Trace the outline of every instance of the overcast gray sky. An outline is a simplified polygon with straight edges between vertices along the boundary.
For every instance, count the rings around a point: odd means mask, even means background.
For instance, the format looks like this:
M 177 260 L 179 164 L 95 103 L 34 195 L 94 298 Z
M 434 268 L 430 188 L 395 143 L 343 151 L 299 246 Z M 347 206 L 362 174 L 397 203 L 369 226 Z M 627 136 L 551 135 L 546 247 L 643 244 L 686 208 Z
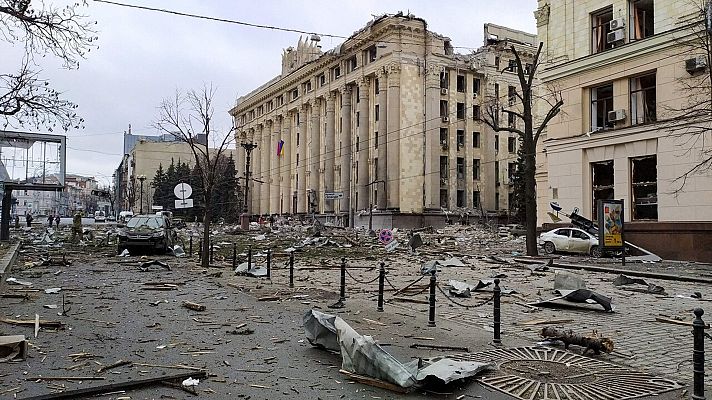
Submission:
M 296 33 L 250 27 L 110 5 L 89 0 L 84 12 L 89 18 L 98 22 L 99 48 L 91 51 L 78 70 L 62 69 L 60 63 L 49 56 L 37 60 L 44 77 L 68 99 L 79 105 L 78 113 L 86 119 L 86 129 L 68 132 L 67 170 L 71 173 L 96 176 L 100 182 L 107 185 L 121 158 L 123 133 L 131 123 L 133 134 L 159 134 L 152 126 L 157 117 L 157 109 L 162 99 L 174 95 L 176 90 L 199 89 L 206 84 L 216 87 L 214 126 L 226 129 L 232 124 L 227 113 L 236 99 L 280 73 L 282 49 L 296 44 L 300 35 Z M 272 26 L 346 36 L 361 28 L 375 15 L 405 11 L 425 19 L 431 30 L 451 38 L 459 53 L 468 53 L 482 44 L 483 23 L 490 22 L 533 33 L 537 30 L 533 14 L 537 0 L 468 0 L 418 0 L 289 1 L 193 0 L 115 0 L 120 2 Z M 0 58 L 0 72 L 16 72 L 20 62 L 21 52 L 0 41 L 0 54 L 11 54 Z M 335 47 L 343 40 L 322 37 L 323 51 Z

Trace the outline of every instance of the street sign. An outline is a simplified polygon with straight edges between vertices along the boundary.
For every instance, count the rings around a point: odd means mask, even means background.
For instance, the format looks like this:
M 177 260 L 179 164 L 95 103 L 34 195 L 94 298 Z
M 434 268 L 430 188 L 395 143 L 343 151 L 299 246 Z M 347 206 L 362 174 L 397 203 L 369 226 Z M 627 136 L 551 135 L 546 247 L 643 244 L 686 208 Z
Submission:
M 183 199 L 179 200 L 175 200 L 175 207 L 176 209 L 187 208 L 192 208 L 193 206 L 193 199 Z
M 344 196 L 343 192 L 325 192 L 324 196 L 325 200 L 329 200 L 340 199 L 344 197 Z
M 378 239 L 382 244 L 387 245 L 393 241 L 394 237 L 393 233 L 391 230 L 387 229 L 383 229 L 381 230 L 380 230 L 378 235 Z
M 174 191 L 175 196 L 179 199 L 188 199 L 192 194 L 192 189 L 190 185 L 186 183 L 179 183 L 179 184 L 175 186 Z

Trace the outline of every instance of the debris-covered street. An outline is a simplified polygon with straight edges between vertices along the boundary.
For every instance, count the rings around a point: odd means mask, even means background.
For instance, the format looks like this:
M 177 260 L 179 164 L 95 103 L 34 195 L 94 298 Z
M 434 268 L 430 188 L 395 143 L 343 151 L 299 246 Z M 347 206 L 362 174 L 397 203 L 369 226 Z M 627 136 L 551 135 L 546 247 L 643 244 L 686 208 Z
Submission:
M 712 281 L 692 263 L 629 263 L 623 268 L 615 259 L 594 259 L 566 256 L 536 259 L 521 257 L 523 240 L 481 227 L 465 226 L 393 232 L 399 247 L 388 253 L 374 236 L 336 228 L 295 224 L 253 228 L 248 234 L 220 224 L 213 229 L 213 259 L 209 269 L 199 267 L 195 239 L 192 256 L 117 255 L 113 225 L 92 226 L 93 235 L 79 245 L 68 244 L 68 228 L 48 235 L 41 226 L 17 234 L 24 238 L 16 260 L 2 276 L 1 335 L 25 335 L 27 348 L 17 354 L 1 353 L 0 395 L 9 398 L 81 398 L 102 392 L 112 399 L 203 398 L 300 398 L 395 398 L 408 391 L 411 399 L 435 395 L 450 399 L 481 398 L 542 398 L 537 389 L 558 390 L 559 398 L 643 398 L 648 393 L 658 398 L 686 398 L 692 376 L 692 309 L 706 303 Z M 429 378 L 406 388 L 387 381 L 345 371 L 339 351 L 318 349 L 310 344 L 303 323 L 310 310 L 339 316 L 365 346 L 347 354 L 368 354 L 369 335 L 378 343 L 376 365 L 392 355 L 398 368 L 418 359 L 436 361 L 444 355 L 451 362 L 488 364 L 494 370 L 444 385 Z M 493 343 L 493 278 L 499 279 L 501 289 L 502 344 Z M 429 284 L 433 268 L 437 271 L 435 327 L 429 327 Z M 384 312 L 377 312 L 379 263 L 385 262 Z M 341 258 L 347 265 L 345 301 L 339 301 Z M 271 249 L 270 278 L 250 276 L 266 264 L 266 249 Z M 581 266 L 630 270 L 627 274 L 573 270 Z M 190 226 L 181 232 L 183 251 L 190 253 L 189 235 L 199 230 Z M 289 253 L 294 253 L 294 288 L 289 285 Z M 584 303 L 567 301 L 573 293 L 592 300 Z M 658 278 L 633 276 L 635 271 L 657 274 Z M 239 266 L 247 261 L 250 247 L 253 267 Z M 545 343 L 543 335 L 560 340 Z M 381 367 L 355 365 L 370 371 Z M 4 245 L 5 254 L 12 253 L 12 246 Z

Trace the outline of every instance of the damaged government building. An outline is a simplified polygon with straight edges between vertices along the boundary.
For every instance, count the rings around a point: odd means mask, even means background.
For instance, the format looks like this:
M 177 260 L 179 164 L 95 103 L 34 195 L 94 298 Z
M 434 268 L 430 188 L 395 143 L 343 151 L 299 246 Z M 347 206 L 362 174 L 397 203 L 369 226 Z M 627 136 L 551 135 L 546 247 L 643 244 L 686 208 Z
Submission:
M 515 45 L 526 61 L 534 56 L 536 39 L 534 35 L 490 24 L 485 24 L 485 44 L 470 54 L 456 54 L 452 43 L 447 37 L 431 32 L 423 19 L 400 13 L 377 17 L 334 49 L 322 51 L 319 37 L 314 35 L 283 51 L 281 74 L 239 99 L 229 112 L 234 120 L 237 144 L 252 143 L 258 145 L 251 153 L 248 208 L 252 214 L 314 214 L 358 226 L 368 224 L 367 210 L 373 209 L 373 227 L 411 227 L 443 223 L 448 210 L 477 216 L 483 213 L 506 215 L 511 202 L 510 178 L 514 171 L 519 145 L 515 134 L 495 133 L 482 122 L 486 101 L 500 97 L 512 107 L 518 107 L 515 92 L 518 81 L 514 71 L 501 71 L 514 62 L 510 46 Z M 238 176 L 245 176 L 246 153 L 238 151 Z

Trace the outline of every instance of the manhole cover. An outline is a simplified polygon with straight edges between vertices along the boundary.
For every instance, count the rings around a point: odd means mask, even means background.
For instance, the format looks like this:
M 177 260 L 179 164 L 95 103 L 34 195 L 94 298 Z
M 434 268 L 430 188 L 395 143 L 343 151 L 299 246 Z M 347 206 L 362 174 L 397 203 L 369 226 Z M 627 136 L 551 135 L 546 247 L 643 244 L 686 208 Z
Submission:
M 485 385 L 520 399 L 533 400 L 597 400 L 601 399 L 610 400 L 636 399 L 682 388 L 680 384 L 674 381 L 653 376 L 643 372 L 632 370 L 606 362 L 556 349 L 532 347 L 497 349 L 479 353 L 451 355 L 447 357 L 456 360 L 497 363 L 499 370 L 480 376 L 477 380 Z

